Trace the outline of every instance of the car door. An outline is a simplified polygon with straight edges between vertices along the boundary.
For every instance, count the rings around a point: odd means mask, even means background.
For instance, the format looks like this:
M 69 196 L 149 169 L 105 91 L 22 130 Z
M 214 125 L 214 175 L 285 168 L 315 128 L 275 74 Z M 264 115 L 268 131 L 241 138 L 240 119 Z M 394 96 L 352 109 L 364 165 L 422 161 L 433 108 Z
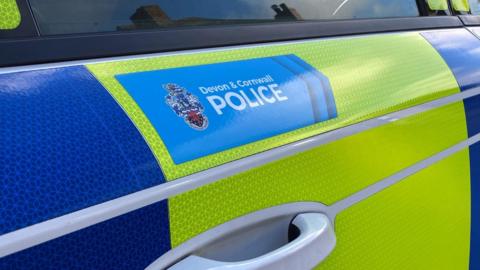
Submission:
M 324 1 L 320 0 L 278 1 L 79 1 L 2 0 L 0 8 L 0 269 L 479 269 L 479 147 L 480 44 L 475 1 Z

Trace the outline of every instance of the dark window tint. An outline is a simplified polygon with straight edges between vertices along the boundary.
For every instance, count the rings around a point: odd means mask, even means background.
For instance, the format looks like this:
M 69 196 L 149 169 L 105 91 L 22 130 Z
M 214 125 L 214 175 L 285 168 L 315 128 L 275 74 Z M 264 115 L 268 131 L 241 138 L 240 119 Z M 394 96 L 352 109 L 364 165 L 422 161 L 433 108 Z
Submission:
M 42 35 L 77 33 L 100 32 L 187 26 L 226 24 L 259 23 L 284 21 L 323 20 L 419 16 L 416 0 L 80 0 L 29 0 Z

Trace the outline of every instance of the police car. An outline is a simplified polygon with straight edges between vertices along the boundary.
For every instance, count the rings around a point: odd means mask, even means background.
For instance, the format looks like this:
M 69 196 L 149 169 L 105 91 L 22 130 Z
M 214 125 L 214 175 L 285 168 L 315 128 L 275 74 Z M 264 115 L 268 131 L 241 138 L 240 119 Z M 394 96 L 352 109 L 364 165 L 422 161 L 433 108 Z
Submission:
M 480 269 L 480 5 L 478 0 L 218 0 L 196 1 L 141 0 L 121 1 L 91 0 L 0 0 L 0 269 L 183 269 L 320 269 L 402 269 Z

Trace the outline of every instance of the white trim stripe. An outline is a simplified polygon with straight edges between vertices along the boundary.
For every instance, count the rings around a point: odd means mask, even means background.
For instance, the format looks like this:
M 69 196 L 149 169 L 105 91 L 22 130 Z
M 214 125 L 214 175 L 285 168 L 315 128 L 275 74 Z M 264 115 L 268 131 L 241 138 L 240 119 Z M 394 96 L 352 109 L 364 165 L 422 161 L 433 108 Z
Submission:
M 437 108 L 475 96 L 480 94 L 480 87 L 456 94 L 430 102 L 345 127 L 297 142 L 280 147 L 232 162 L 201 172 L 125 196 L 55 218 L 8 233 L 0 236 L 0 258 L 31 247 L 68 234 L 155 203 L 231 176 L 288 156 L 292 156 L 301 152 L 377 127 L 417 114 Z M 388 178 L 365 190 L 353 197 L 337 203 L 336 207 L 341 210 L 364 197 L 364 193 L 369 196 L 382 189 L 391 182 L 396 183 L 403 175 L 401 171 L 398 176 L 394 175 L 392 179 Z M 475 136 L 470 139 L 454 147 L 464 148 L 478 141 L 480 137 Z M 422 162 L 430 164 L 428 160 Z M 437 155 L 446 155 L 442 152 Z
M 477 134 L 472 137 L 431 157 L 421 161 L 382 180 L 342 200 L 337 202 L 330 207 L 331 211 L 335 215 L 342 211 L 391 186 L 416 173 L 446 158 L 451 156 L 460 151 L 480 141 L 480 134 Z

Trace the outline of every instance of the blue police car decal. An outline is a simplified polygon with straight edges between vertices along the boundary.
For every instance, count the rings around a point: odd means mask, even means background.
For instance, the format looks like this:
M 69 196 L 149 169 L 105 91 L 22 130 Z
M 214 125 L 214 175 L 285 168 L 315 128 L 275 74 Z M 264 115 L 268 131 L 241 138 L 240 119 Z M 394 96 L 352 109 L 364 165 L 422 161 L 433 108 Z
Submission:
M 202 131 L 200 130 L 205 130 L 208 126 L 208 119 L 203 113 L 204 109 L 203 105 L 199 101 L 198 97 L 189 92 L 185 88 L 173 83 L 169 83 L 163 86 L 168 91 L 168 95 L 164 97 L 166 102 L 178 116 L 184 119 L 184 120 L 192 129 Z
M 333 92 L 327 77 L 310 65 L 295 55 L 282 55 L 272 57 L 150 71 L 115 75 L 117 79 L 146 115 L 160 136 L 175 163 L 179 164 L 277 135 L 337 117 L 337 112 Z

